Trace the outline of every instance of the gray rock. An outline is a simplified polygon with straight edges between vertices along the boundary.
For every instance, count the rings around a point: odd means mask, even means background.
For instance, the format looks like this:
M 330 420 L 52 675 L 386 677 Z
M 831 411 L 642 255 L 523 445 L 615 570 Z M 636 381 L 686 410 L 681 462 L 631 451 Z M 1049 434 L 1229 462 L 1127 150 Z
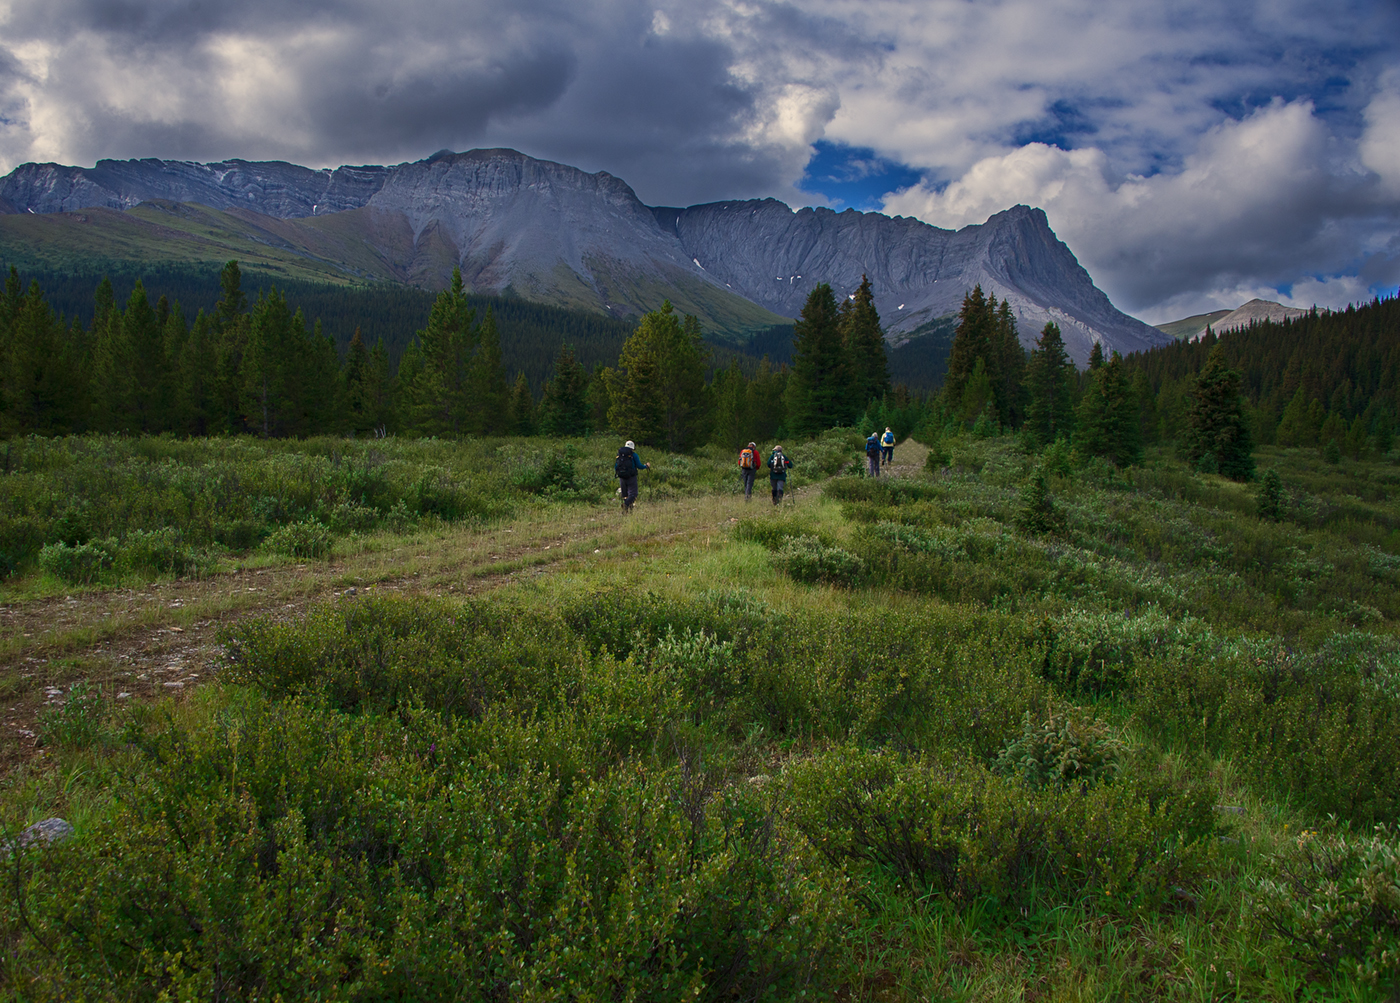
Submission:
M 36 843 L 50 844 L 64 842 L 73 836 L 74 830 L 71 824 L 60 818 L 52 817 L 33 824 L 22 830 L 12 845 L 5 848 L 9 851 L 16 844 L 21 847 L 26 847 Z

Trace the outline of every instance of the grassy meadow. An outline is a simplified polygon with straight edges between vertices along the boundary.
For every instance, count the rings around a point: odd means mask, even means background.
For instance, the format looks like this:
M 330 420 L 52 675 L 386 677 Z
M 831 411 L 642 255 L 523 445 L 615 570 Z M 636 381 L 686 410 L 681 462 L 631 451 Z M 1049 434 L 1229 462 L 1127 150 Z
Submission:
M 1279 519 L 1260 517 L 1260 487 L 1193 471 L 1165 450 L 1124 472 L 1052 448 L 1035 456 L 1014 436 L 902 443 L 891 477 L 861 477 L 859 432 L 785 445 L 795 462 L 787 502 L 773 509 L 762 481 L 746 506 L 730 453 L 652 454 L 633 516 L 615 504 L 611 440 L 303 440 L 74 437 L 0 443 L 0 703 L 5 711 L 0 806 L 0 992 L 14 1000 L 1385 1000 L 1400 986 L 1400 465 L 1393 455 L 1328 464 L 1316 449 L 1257 449 L 1258 468 L 1281 476 Z M 59 815 L 76 829 L 62 844 L 17 843 L 23 827 Z

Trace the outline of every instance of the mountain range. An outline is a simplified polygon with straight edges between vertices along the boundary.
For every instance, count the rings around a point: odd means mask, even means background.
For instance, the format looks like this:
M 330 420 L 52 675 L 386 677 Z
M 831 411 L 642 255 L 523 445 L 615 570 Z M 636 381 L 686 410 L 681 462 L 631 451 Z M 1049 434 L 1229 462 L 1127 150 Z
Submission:
M 645 206 L 625 181 L 498 149 L 440 154 L 415 163 L 316 170 L 280 162 L 99 161 L 94 168 L 25 163 L 0 180 L 0 257 L 48 268 L 135 261 L 221 262 L 235 257 L 252 269 L 335 282 L 393 282 L 440 289 L 458 266 L 471 289 L 627 317 L 654 308 L 665 298 L 700 318 L 710 332 L 735 338 L 796 317 L 813 285 L 827 281 L 840 296 L 850 294 L 868 275 L 891 344 L 948 331 L 965 295 L 975 284 L 1012 304 L 1024 344 L 1031 345 L 1047 320 L 1059 324 L 1070 354 L 1082 365 L 1096 341 L 1123 354 L 1170 342 L 1170 336 L 1117 310 L 1051 229 L 1043 211 L 1020 205 L 954 232 L 912 218 L 821 208 L 792 209 L 775 199 L 718 202 L 681 208 Z

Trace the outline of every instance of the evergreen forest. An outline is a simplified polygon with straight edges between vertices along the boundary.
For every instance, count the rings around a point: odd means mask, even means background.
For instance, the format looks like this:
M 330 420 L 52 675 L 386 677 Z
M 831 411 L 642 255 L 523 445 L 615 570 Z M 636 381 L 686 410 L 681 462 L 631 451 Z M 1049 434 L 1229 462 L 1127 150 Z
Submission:
M 1383 1001 L 1400 995 L 1400 467 L 1394 444 L 1400 309 L 1392 298 L 1125 357 L 1097 349 L 1081 371 L 1051 323 L 1025 349 L 1010 305 L 974 287 L 953 323 L 889 351 L 869 283 L 844 300 L 816 285 L 795 324 L 725 347 L 668 303 L 625 324 L 466 293 L 374 295 L 264 286 L 229 262 L 212 288 L 101 282 L 88 308 L 12 273 L 0 300 L 0 997 L 18 1000 L 322 1000 Z M 736 456 L 750 441 L 793 460 L 781 505 L 762 486 L 746 501 Z M 638 505 L 624 513 L 612 462 L 623 438 L 642 454 Z M 919 342 L 947 345 L 915 387 L 892 375 Z M 866 467 L 866 436 L 889 427 L 898 441 L 878 477 Z

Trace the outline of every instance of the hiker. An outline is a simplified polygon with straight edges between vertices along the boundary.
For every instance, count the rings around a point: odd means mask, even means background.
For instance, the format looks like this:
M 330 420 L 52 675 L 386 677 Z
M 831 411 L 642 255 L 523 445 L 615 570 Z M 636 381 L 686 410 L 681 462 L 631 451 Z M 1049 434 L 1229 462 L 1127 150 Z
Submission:
M 772 492 L 772 499 L 775 506 L 780 504 L 786 487 L 787 470 L 793 466 L 793 462 L 785 455 L 780 445 L 775 445 L 767 464 L 770 472 L 770 484 Z
M 896 441 L 895 436 L 890 427 L 887 427 L 881 439 L 882 463 L 887 464 L 892 463 L 893 457 L 893 449 Z
M 628 440 L 619 450 L 615 462 L 615 474 L 620 480 L 620 491 L 624 513 L 630 513 L 637 497 L 638 487 L 638 474 L 640 470 L 650 469 L 650 465 L 642 461 L 635 451 L 635 445 L 632 440 Z
M 746 502 L 751 502 L 752 493 L 759 461 L 756 443 L 751 442 L 739 453 L 738 464 L 741 471 L 744 497 Z
M 868 436 L 865 446 L 868 466 L 868 477 L 880 477 L 880 447 L 877 433 L 873 432 Z

